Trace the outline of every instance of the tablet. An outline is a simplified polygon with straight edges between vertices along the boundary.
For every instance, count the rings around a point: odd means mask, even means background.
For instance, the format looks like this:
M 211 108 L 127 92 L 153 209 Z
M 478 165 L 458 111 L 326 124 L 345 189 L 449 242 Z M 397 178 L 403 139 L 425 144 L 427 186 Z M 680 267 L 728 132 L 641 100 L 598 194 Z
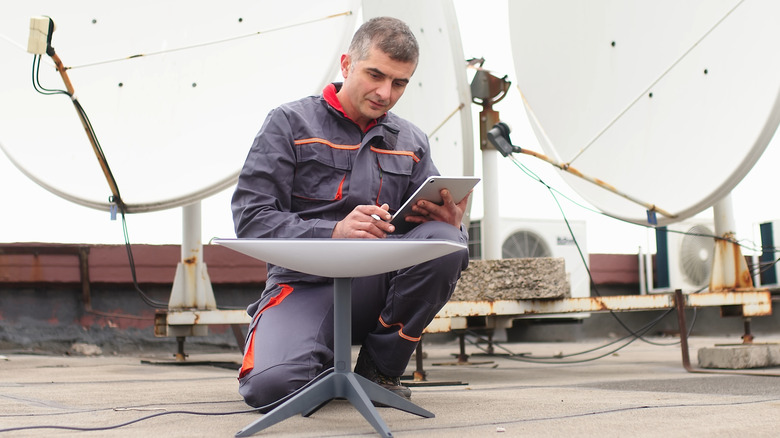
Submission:
M 394 225 L 396 229 L 394 233 L 405 233 L 418 224 L 406 222 L 405 217 L 411 215 L 415 215 L 411 207 L 421 200 L 427 200 L 440 205 L 443 201 L 439 192 L 443 189 L 448 189 L 456 203 L 462 200 L 475 186 L 481 179 L 477 177 L 461 177 L 431 176 L 423 182 L 413 194 L 398 210 L 393 216 L 390 222 Z

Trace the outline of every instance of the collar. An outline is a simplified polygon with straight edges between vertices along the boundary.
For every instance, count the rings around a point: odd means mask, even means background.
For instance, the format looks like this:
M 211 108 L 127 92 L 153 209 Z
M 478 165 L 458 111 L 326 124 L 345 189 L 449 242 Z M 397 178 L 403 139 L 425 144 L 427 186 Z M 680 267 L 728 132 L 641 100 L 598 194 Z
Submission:
M 323 91 L 323 97 L 328 104 L 342 114 L 348 119 L 357 125 L 345 112 L 337 96 L 337 92 L 340 90 L 342 83 L 331 83 L 326 86 Z M 377 119 L 373 119 L 368 125 L 364 132 L 366 132 L 370 129 L 378 124 Z

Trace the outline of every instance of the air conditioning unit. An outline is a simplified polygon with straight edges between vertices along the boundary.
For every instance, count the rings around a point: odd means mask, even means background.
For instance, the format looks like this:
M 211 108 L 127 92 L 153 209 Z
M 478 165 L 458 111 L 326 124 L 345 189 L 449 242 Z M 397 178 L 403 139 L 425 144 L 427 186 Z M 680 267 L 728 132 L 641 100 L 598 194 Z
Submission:
M 758 271 L 756 277 L 756 284 L 761 287 L 768 288 L 776 288 L 780 287 L 780 274 L 778 267 L 774 260 L 777 260 L 780 249 L 780 221 L 774 221 L 759 224 L 760 239 L 762 247 L 761 254 L 758 261 Z
M 499 222 L 500 227 L 498 235 L 500 239 L 502 251 L 502 258 L 551 257 L 563 258 L 571 289 L 571 297 L 590 297 L 590 283 L 587 269 L 582 260 L 588 261 L 588 256 L 586 238 L 586 226 L 584 221 L 569 221 L 576 241 L 571 234 L 564 220 L 544 220 L 505 218 L 501 218 Z M 577 243 L 582 251 L 582 257 L 578 251 Z
M 684 293 L 690 293 L 707 289 L 710 281 L 713 260 L 715 249 L 715 237 L 713 220 L 703 219 L 691 219 L 663 227 L 659 227 L 655 230 L 657 250 L 655 264 L 655 288 L 649 288 L 650 293 L 668 292 L 680 289 Z

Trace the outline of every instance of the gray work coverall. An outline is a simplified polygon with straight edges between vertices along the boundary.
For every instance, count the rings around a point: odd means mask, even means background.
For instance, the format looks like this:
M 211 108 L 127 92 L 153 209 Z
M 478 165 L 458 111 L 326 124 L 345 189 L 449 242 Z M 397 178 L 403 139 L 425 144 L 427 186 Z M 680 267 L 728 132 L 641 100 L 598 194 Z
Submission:
M 391 113 L 382 116 L 364 132 L 344 114 L 335 95 L 341 84 L 331 84 L 318 96 L 312 96 L 282 105 L 269 113 L 249 152 L 231 203 L 237 236 L 241 238 L 330 238 L 335 225 L 359 205 L 388 203 L 392 214 L 428 176 L 439 174 L 432 161 L 426 135 L 411 123 Z M 247 308 L 253 319 L 248 331 L 243 365 L 239 375 L 240 391 L 249 405 L 257 407 L 269 405 L 299 388 L 333 365 L 332 280 L 290 270 L 269 264 L 267 285 L 259 300 Z M 468 252 L 464 250 L 425 263 L 385 274 L 353 279 L 353 344 L 363 344 L 382 373 L 393 376 L 402 374 L 425 328 L 450 297 L 461 272 L 468 265 Z M 389 234 L 388 238 L 413 239 L 445 239 L 465 244 L 468 237 L 466 231 L 445 223 L 427 222 L 402 235 Z

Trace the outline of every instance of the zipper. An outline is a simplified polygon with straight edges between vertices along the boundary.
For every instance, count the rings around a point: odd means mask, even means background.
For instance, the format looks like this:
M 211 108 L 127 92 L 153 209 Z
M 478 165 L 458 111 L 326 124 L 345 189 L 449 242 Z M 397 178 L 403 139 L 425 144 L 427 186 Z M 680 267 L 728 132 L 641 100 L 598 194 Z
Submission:
M 383 170 L 379 161 L 378 154 L 376 157 L 378 170 L 379 172 L 379 186 L 378 193 L 376 198 L 375 203 L 377 206 L 381 206 L 379 202 L 379 198 L 381 194 L 383 182 Z

